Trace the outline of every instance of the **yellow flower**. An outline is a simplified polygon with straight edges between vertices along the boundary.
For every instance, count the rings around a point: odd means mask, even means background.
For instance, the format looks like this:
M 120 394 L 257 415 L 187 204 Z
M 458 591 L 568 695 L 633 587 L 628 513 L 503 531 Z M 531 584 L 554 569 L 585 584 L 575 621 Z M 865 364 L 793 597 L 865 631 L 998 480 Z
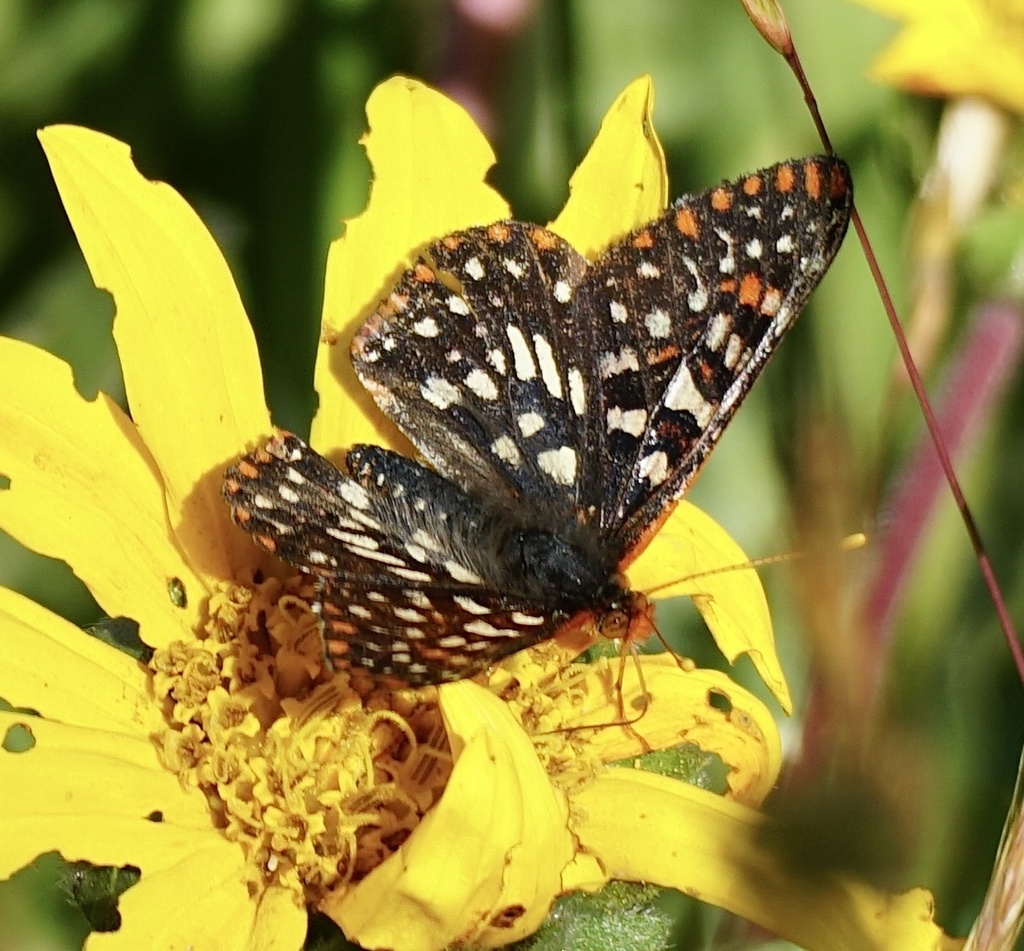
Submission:
M 902 32 L 873 64 L 872 75 L 880 81 L 921 94 L 944 96 L 974 95 L 988 99 L 1014 112 L 1024 113 L 1024 10 L 1018 0 L 855 0 L 860 4 L 907 23 Z
M 28 730 L 30 749 L 0 749 L 0 872 L 6 876 L 49 849 L 73 860 L 141 868 L 141 878 L 120 898 L 121 930 L 93 940 L 95 948 L 299 948 L 309 906 L 324 910 L 363 946 L 434 950 L 458 941 L 499 946 L 536 930 L 558 894 L 620 878 L 673 886 L 745 915 L 809 947 L 934 947 L 938 936 L 924 892 L 889 899 L 851 881 L 791 881 L 758 844 L 763 817 L 755 810 L 775 782 L 781 760 L 777 731 L 765 706 L 719 674 L 661 655 L 625 667 L 619 692 L 616 664 L 566 665 L 570 654 L 554 642 L 508 660 L 483 683 L 459 682 L 437 690 L 388 692 L 358 677 L 325 672 L 305 580 L 272 563 L 231 524 L 219 494 L 224 469 L 271 431 L 252 333 L 224 261 L 196 215 L 170 186 L 142 179 L 123 144 L 88 130 L 54 126 L 40 136 L 95 282 L 114 296 L 116 336 L 132 417 L 104 397 L 81 399 L 68 366 L 30 345 L 0 338 L 0 470 L 11 482 L 0 496 L 0 526 L 37 551 L 68 561 L 109 615 L 132 617 L 153 654 L 148 667 L 103 644 L 13 592 L 0 590 L 0 695 L 27 713 L 0 713 L 0 731 Z M 494 156 L 463 110 L 417 83 L 398 78 L 379 86 L 368 103 L 367 149 L 377 175 L 368 209 L 331 248 L 316 382 L 320 403 L 311 441 L 323 453 L 359 440 L 397 442 L 356 384 L 342 345 L 423 241 L 509 212 L 483 180 Z M 650 124 L 650 84 L 640 80 L 619 98 L 572 183 L 572 197 L 552 227 L 587 254 L 659 212 L 666 201 L 662 156 Z M 738 570 L 661 588 L 692 593 L 728 657 L 747 652 L 782 705 L 790 706 L 756 573 Z M 640 590 L 743 559 L 739 549 L 705 516 L 683 503 L 629 573 Z M 731 768 L 725 797 L 611 762 L 683 742 L 717 754 Z M 622 709 L 637 722 L 615 727 Z

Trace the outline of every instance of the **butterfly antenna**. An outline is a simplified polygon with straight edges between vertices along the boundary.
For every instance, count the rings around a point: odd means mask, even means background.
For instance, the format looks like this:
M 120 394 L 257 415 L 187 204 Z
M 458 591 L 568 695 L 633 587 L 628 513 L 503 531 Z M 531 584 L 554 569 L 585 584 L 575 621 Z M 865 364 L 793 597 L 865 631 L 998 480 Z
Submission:
M 766 556 L 704 570 L 680 577 L 645 589 L 643 593 L 648 597 L 659 591 L 667 589 L 679 584 L 716 575 L 745 570 L 752 570 L 766 566 L 797 561 L 809 556 L 807 551 L 797 551 Z M 853 533 L 842 539 L 838 547 L 841 552 L 852 551 L 864 547 L 867 543 L 866 533 Z

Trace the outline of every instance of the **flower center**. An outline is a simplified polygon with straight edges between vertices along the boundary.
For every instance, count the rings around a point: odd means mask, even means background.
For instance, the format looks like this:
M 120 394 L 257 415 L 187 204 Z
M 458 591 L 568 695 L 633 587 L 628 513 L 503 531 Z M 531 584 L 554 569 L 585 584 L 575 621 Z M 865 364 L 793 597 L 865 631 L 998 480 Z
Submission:
M 210 804 L 214 821 L 226 837 L 240 844 L 250 866 L 250 888 L 257 891 L 272 883 L 286 885 L 313 906 L 331 892 L 365 876 L 398 848 L 441 794 L 451 769 L 451 752 L 433 693 L 392 692 L 358 676 L 333 675 L 324 665 L 319 631 L 298 577 L 285 582 L 271 578 L 248 587 L 226 585 L 210 597 L 207 622 L 193 642 L 176 642 L 156 652 L 151 663 L 155 693 L 164 700 L 167 728 L 157 741 L 164 764 L 187 786 L 201 788 Z

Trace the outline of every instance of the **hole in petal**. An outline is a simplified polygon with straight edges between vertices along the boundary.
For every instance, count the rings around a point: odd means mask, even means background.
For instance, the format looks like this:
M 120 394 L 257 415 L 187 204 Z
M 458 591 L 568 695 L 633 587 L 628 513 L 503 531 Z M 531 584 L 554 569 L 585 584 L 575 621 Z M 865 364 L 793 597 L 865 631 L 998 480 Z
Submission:
M 147 820 L 152 822 L 159 823 L 163 821 L 163 815 L 162 811 L 158 810 L 154 810 L 146 816 Z
M 29 750 L 35 746 L 36 740 L 28 724 L 18 723 L 10 726 L 6 731 L 2 746 L 5 751 L 15 753 L 21 753 Z
M 9 490 L 11 485 L 11 481 L 9 477 L 1 473 L 0 474 L 0 491 L 5 490 Z
M 69 863 L 67 873 L 61 878 L 60 885 L 72 902 L 83 914 L 94 932 L 113 932 L 120 928 L 121 916 L 117 906 L 119 897 L 139 880 L 142 871 L 136 867 L 95 866 L 86 862 Z
M 717 690 L 709 690 L 707 703 L 713 708 L 723 713 L 728 714 L 732 712 L 733 706 L 731 700 L 725 693 Z
M 87 633 L 143 663 L 148 663 L 153 655 L 153 649 L 141 641 L 139 624 L 133 619 L 126 617 L 104 618 L 86 627 Z

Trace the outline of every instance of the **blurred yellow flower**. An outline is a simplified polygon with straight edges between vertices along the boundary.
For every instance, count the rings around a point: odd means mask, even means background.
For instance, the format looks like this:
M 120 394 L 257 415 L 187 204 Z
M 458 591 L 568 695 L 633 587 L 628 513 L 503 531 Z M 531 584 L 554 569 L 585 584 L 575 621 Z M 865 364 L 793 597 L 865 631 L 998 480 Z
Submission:
M 915 93 L 948 97 L 970 95 L 986 98 L 1014 112 L 1024 113 L 1024 6 L 1017 0 L 854 0 L 860 4 L 905 23 L 905 28 L 873 64 L 871 74 L 880 81 Z
M 626 670 L 621 695 L 608 664 L 566 665 L 572 654 L 553 643 L 508 660 L 485 683 L 459 682 L 436 690 L 389 692 L 360 677 L 326 672 L 305 580 L 271 561 L 231 524 L 219 494 L 224 468 L 270 433 L 255 342 L 227 266 L 200 220 L 173 188 L 140 177 L 124 144 L 79 127 L 52 127 L 41 134 L 57 185 L 97 286 L 114 295 L 114 329 L 132 417 L 102 395 L 87 402 L 74 388 L 72 368 L 32 345 L 0 338 L 0 470 L 11 482 L 0 495 L 0 527 L 37 551 L 67 561 L 109 615 L 134 618 L 153 658 L 144 666 L 13 592 L 0 590 L 0 695 L 23 711 L 0 714 L 5 740 L 19 727 L 32 737 L 29 749 L 0 748 L 0 874 L 9 875 L 46 850 L 97 864 L 138 867 L 142 877 L 120 898 L 121 928 L 90 941 L 105 948 L 298 949 L 306 933 L 306 908 L 322 909 L 363 946 L 437 950 L 455 942 L 503 945 L 537 929 L 558 894 L 618 879 L 659 882 L 729 908 L 809 947 L 933 948 L 937 939 L 925 892 L 890 899 L 852 882 L 791 880 L 759 845 L 760 804 L 776 781 L 781 759 L 777 728 L 764 705 L 723 676 L 668 657 L 646 657 Z M 426 239 L 508 215 L 507 205 L 483 180 L 494 155 L 460 108 L 418 83 L 398 78 L 380 85 L 369 100 L 366 145 L 376 176 L 369 206 L 330 250 L 312 442 L 322 452 L 357 441 L 398 441 L 356 384 L 341 346 Z M 571 200 L 552 227 L 587 254 L 660 211 L 665 203 L 664 163 L 650 124 L 650 85 L 641 79 L 619 97 L 573 181 Z M 745 570 L 663 589 L 692 593 L 728 657 L 747 652 L 782 705 L 790 705 L 757 575 Z M 742 560 L 742 552 L 705 516 L 683 503 L 629 572 L 639 589 Z M 716 754 L 730 767 L 727 796 L 609 762 L 684 742 Z M 643 716 L 631 726 L 607 726 L 644 701 Z

